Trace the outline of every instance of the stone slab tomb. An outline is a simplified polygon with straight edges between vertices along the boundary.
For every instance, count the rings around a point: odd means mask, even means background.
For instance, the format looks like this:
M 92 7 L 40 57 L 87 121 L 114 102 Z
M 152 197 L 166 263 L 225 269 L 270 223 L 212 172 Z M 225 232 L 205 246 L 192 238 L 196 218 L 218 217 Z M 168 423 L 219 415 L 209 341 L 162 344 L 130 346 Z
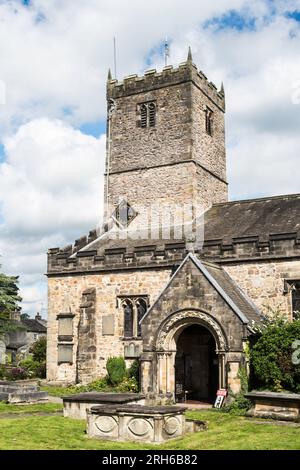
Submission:
M 168 440 L 181 437 L 187 432 L 194 432 L 206 429 L 205 422 L 186 420 L 184 413 L 186 409 L 185 407 L 166 406 L 154 406 L 132 405 L 93 406 L 87 413 L 87 433 L 89 437 L 107 440 L 145 442 L 158 444 Z
M 254 391 L 244 395 L 252 402 L 253 406 L 247 413 L 248 416 L 263 418 L 269 418 L 287 421 L 300 421 L 300 394 L 267 392 L 258 392 Z
M 79 419 L 86 419 L 86 413 L 92 406 L 103 404 L 110 405 L 114 404 L 119 405 L 131 403 L 134 404 L 138 403 L 140 404 L 144 404 L 144 395 L 140 394 L 132 393 L 118 393 L 88 392 L 78 394 L 69 396 L 63 397 L 64 417 Z
M 47 392 L 40 391 L 40 388 L 36 382 L 32 381 L 17 381 L 13 382 L 9 381 L 0 381 L 0 401 L 3 401 L 7 403 L 16 403 L 14 404 L 23 403 L 31 403 L 43 401 L 48 400 L 48 396 Z

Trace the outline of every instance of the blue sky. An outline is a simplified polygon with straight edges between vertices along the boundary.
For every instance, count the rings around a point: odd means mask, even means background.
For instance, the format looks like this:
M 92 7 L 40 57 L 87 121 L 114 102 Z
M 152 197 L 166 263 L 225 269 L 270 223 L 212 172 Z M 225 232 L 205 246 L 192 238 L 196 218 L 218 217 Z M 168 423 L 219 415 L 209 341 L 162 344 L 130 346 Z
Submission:
M 0 107 L 0 246 L 1 261 L 6 271 L 20 276 L 24 310 L 33 313 L 42 303 L 46 306 L 46 254 L 48 247 L 67 245 L 99 224 L 102 212 L 106 111 L 106 81 L 108 68 L 113 69 L 113 35 L 117 37 L 117 58 L 118 78 L 134 73 L 143 74 L 146 69 L 155 68 L 159 70 L 164 66 L 163 50 L 165 37 L 169 37 L 170 51 L 169 62 L 175 66 L 186 59 L 188 46 L 192 47 L 194 63 L 219 87 L 224 81 L 226 97 L 226 131 L 228 174 L 231 199 L 237 199 L 296 192 L 300 192 L 298 175 L 300 139 L 299 133 L 300 119 L 300 1 L 236 0 L 185 0 L 171 0 L 144 2 L 137 0 L 88 0 L 84 2 L 65 0 L 34 0 L 30 1 L 13 0 L 0 3 L 1 28 L 0 43 L 5 45 L 0 54 L 0 80 L 6 85 L 6 101 Z

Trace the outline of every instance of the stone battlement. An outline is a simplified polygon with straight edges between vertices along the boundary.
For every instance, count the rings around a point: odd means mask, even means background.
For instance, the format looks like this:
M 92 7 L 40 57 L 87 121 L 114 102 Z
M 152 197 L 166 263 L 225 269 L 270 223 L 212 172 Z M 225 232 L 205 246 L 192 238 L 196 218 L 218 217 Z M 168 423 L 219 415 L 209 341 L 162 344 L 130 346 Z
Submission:
M 219 91 L 214 83 L 210 82 L 202 71 L 198 70 L 196 65 L 189 59 L 175 68 L 171 65 L 164 67 L 160 73 L 155 69 L 147 70 L 142 77 L 135 74 L 127 76 L 121 81 L 109 77 L 107 83 L 107 99 L 116 99 L 134 94 L 142 93 L 161 88 L 174 85 L 178 85 L 182 83 L 191 82 L 200 89 L 206 95 L 223 111 L 225 111 L 225 98 L 223 88 Z
M 78 239 L 73 246 L 69 246 L 62 249 L 55 248 L 48 251 L 48 274 L 79 272 L 108 271 L 116 269 L 132 269 L 175 266 L 184 259 L 189 250 L 185 241 L 172 242 L 160 241 L 154 241 L 138 246 L 134 240 L 127 243 L 121 240 L 119 245 L 114 241 L 113 247 L 92 247 L 79 251 L 84 240 L 91 242 L 91 236 Z M 300 257 L 300 237 L 295 233 L 272 235 L 262 238 L 258 236 L 248 237 L 241 237 L 237 239 L 225 240 L 205 240 L 202 248 L 194 250 L 199 257 L 221 264 L 251 261 L 284 259 L 288 258 L 295 259 Z

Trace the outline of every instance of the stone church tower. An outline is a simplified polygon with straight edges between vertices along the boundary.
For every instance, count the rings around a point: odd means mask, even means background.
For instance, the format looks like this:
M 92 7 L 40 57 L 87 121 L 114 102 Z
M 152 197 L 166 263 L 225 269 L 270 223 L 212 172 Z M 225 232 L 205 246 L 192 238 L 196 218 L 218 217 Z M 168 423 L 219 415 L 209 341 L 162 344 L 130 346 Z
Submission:
M 145 212 L 150 209 L 155 212 L 156 208 L 165 206 L 172 217 L 178 209 L 190 205 L 193 218 L 197 207 L 199 211 L 209 208 L 214 203 L 227 202 L 226 162 L 224 121 L 225 101 L 223 86 L 219 93 L 214 84 L 208 81 L 205 75 L 199 71 L 193 62 L 190 49 L 188 59 L 176 69 L 167 65 L 160 74 L 153 70 L 147 71 L 143 77 L 132 75 L 125 78 L 121 83 L 108 77 L 107 88 L 108 115 L 107 122 L 107 152 L 105 196 L 108 216 L 122 200 L 126 199 L 129 204 L 139 215 L 136 221 L 141 226 L 145 224 Z

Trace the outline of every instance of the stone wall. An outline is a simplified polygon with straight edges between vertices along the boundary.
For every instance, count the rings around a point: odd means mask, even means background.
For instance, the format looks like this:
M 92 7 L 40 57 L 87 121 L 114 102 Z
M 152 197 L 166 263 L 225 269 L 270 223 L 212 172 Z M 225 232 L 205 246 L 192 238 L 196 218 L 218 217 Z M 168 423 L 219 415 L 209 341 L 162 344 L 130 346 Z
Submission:
M 273 261 L 268 261 L 241 263 L 227 265 L 223 264 L 223 267 L 228 273 L 249 296 L 259 309 L 264 313 L 268 313 L 268 308 L 279 309 L 292 320 L 292 310 L 291 293 L 286 289 L 285 280 L 295 280 L 300 279 L 300 260 L 283 260 Z
M 53 381 L 76 382 L 76 359 L 78 343 L 78 329 L 80 317 L 85 313 L 92 321 L 89 329 L 85 332 L 87 337 L 81 336 L 83 342 L 79 353 L 83 359 L 80 365 L 80 378 L 86 382 L 106 374 L 106 361 L 109 356 L 124 356 L 123 323 L 123 311 L 121 305 L 117 306 L 117 296 L 138 295 L 149 295 L 149 302 L 152 304 L 169 279 L 171 273 L 170 269 L 157 270 L 124 272 L 75 276 L 60 276 L 48 279 L 48 335 L 47 358 L 47 379 Z M 58 364 L 58 324 L 57 315 L 69 311 L 75 315 L 73 319 L 73 364 Z M 114 334 L 102 336 L 102 324 L 103 316 L 112 315 L 114 319 Z M 93 293 L 90 289 L 94 289 L 96 302 L 88 298 Z M 95 308 L 95 313 L 84 310 Z M 84 359 L 88 359 L 85 366 Z
M 224 110 L 219 107 L 217 103 L 204 94 L 198 86 L 192 86 L 192 130 L 191 128 L 193 146 L 192 147 L 192 158 L 219 178 L 225 182 L 227 178 L 226 175 L 226 160 L 225 133 Z M 212 135 L 206 134 L 206 110 L 208 106 L 213 113 Z M 223 183 L 224 198 L 222 202 L 227 201 L 227 185 Z

